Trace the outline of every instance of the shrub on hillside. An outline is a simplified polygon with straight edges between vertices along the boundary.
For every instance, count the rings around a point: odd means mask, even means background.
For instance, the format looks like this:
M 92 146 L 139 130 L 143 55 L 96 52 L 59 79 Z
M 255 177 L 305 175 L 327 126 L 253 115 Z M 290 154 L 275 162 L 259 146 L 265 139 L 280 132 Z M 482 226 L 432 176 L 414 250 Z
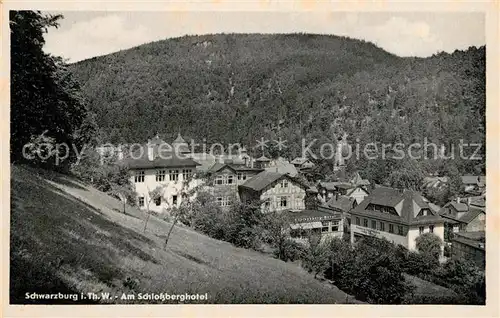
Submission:
M 309 243 L 304 256 L 302 264 L 304 268 L 310 272 L 314 273 L 315 278 L 320 273 L 324 272 L 328 265 L 329 257 L 328 248 L 326 244 L 322 244 L 321 239 L 321 235 L 311 235 L 308 239 Z
M 338 239 L 334 239 L 329 243 L 330 261 L 328 268 L 325 272 L 325 276 L 331 278 L 338 287 L 347 292 L 353 294 L 356 298 L 370 303 L 389 304 L 395 304 L 402 303 L 406 294 L 413 288 L 411 285 L 407 284 L 402 273 L 401 261 L 401 257 L 398 253 L 398 249 L 389 242 L 385 240 L 380 240 L 373 238 L 367 238 L 356 243 L 355 247 L 351 248 L 348 242 Z
M 307 253 L 307 247 L 303 244 L 295 241 L 289 238 L 284 240 L 281 250 L 276 249 L 274 253 L 275 257 L 280 259 L 286 262 L 291 261 L 291 262 L 303 259 L 305 254 Z
M 416 241 L 416 247 L 419 253 L 425 255 L 428 260 L 433 263 L 437 266 L 439 264 L 439 260 L 441 251 L 441 246 L 443 245 L 443 241 L 439 237 L 432 233 L 424 233 L 416 238 L 415 243 Z

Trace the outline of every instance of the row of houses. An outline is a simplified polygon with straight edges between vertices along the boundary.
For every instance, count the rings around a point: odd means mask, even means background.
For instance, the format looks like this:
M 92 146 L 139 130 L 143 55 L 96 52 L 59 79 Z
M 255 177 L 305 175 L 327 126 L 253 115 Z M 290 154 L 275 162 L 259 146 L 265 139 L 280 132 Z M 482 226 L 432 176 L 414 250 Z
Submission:
M 144 145 L 147 151 L 126 159 L 132 173 L 131 180 L 138 195 L 138 204 L 140 208 L 160 213 L 170 207 L 178 206 L 189 196 L 196 195 L 195 189 L 203 189 L 212 193 L 217 203 L 223 208 L 229 207 L 236 199 L 242 202 L 261 202 L 262 211 L 280 211 L 286 213 L 290 220 L 290 234 L 299 241 L 312 232 L 321 234 L 325 238 L 348 236 L 352 242 L 364 236 L 385 238 L 410 250 L 415 250 L 416 238 L 425 233 L 433 233 L 445 241 L 453 241 L 457 255 L 475 255 L 464 242 L 470 242 L 481 234 L 473 235 L 464 239 L 460 234 L 485 232 L 485 195 L 456 199 L 441 208 L 431 203 L 417 191 L 390 188 L 373 184 L 356 173 L 352 178 L 326 182 L 321 181 L 311 186 L 307 184 L 299 177 L 301 173 L 313 167 L 314 163 L 304 158 L 297 158 L 291 162 L 281 158 L 272 160 L 265 157 L 254 159 L 243 150 L 236 154 L 215 156 L 202 153 L 192 153 L 180 134 L 169 147 L 161 147 L 166 143 L 157 136 Z M 162 195 L 153 202 L 149 196 L 150 191 L 162 185 Z M 167 158 L 160 155 L 161 148 L 174 149 Z M 482 184 L 477 177 L 476 187 L 467 188 L 474 193 L 481 189 Z M 204 173 L 203 181 L 197 176 Z M 470 178 L 464 178 L 468 183 Z

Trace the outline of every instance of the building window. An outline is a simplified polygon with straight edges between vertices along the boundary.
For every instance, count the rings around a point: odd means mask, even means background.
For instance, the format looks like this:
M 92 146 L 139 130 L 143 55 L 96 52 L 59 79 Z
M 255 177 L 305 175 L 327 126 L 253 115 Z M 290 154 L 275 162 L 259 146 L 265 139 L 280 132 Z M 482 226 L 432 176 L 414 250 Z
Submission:
M 281 188 L 287 188 L 288 186 L 288 181 L 286 180 L 282 180 L 280 184 Z
M 329 223 L 331 222 L 325 221 L 320 222 L 322 223 L 322 227 L 321 231 L 324 232 L 328 232 L 329 230 Z
M 161 197 L 156 197 L 154 201 L 155 201 L 155 205 L 158 206 L 162 205 L 161 204 Z
M 218 205 L 222 207 L 229 206 L 230 206 L 230 198 L 228 197 L 217 197 L 216 200 Z
M 419 234 L 423 234 L 424 232 L 424 227 L 422 226 L 420 227 L 419 228 Z
M 234 176 L 232 175 L 228 175 L 226 181 L 227 179 L 227 184 L 233 184 L 234 182 Z
M 283 207 L 287 207 L 287 197 L 281 197 L 280 202 L 280 206 Z
M 384 222 L 380 222 L 379 226 L 380 224 L 380 231 L 385 231 L 385 223 Z
M 247 177 L 246 174 L 242 173 L 237 173 L 237 178 L 238 180 L 242 180 L 242 181 L 246 180 Z
M 265 209 L 266 208 L 269 208 L 270 206 L 270 201 L 268 200 L 266 200 L 263 205 Z
M 173 195 L 172 198 L 172 204 L 176 206 L 178 202 L 178 197 L 177 195 Z
M 404 235 L 403 226 L 398 226 L 398 234 L 400 235 Z
M 371 227 L 372 229 L 376 229 L 376 222 L 377 221 L 373 220 L 371 222 Z
M 389 233 L 394 233 L 394 225 L 393 224 L 389 224 Z
M 134 179 L 135 183 L 140 183 L 144 182 L 145 178 L 145 172 L 143 171 L 136 171 Z
M 434 233 L 434 225 L 430 225 L 429 227 L 429 231 L 430 233 Z
M 360 225 L 360 218 L 358 217 L 355 218 L 356 222 L 356 225 Z
M 332 221 L 332 230 L 330 231 L 334 232 L 337 232 L 339 229 L 339 221 Z
M 214 185 L 222 185 L 223 183 L 223 176 L 219 175 L 218 177 L 217 175 L 214 181 Z
M 183 169 L 182 172 L 183 176 L 183 180 L 188 180 L 191 176 L 192 171 L 189 169 Z
M 170 170 L 169 173 L 169 177 L 170 181 L 178 181 L 179 175 L 179 170 Z
M 156 175 L 156 181 L 159 182 L 165 181 L 166 171 L 164 170 L 157 170 Z
M 367 219 L 363 219 L 363 225 L 364 227 L 368 227 L 368 220 Z
M 140 196 L 142 197 L 138 197 L 138 204 L 141 208 L 142 207 L 145 205 L 145 201 L 144 197 Z

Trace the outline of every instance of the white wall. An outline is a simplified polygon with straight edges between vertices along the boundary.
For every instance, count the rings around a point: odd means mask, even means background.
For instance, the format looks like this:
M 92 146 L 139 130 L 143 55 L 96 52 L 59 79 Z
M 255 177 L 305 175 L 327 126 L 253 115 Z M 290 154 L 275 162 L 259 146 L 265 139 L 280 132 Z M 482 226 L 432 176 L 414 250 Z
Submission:
M 408 249 L 411 250 L 416 250 L 416 243 L 415 241 L 420 234 L 419 231 L 419 227 L 421 226 L 415 226 L 410 228 L 408 232 Z M 444 242 L 444 224 L 434 224 L 434 228 L 433 233 L 437 236 Z M 424 232 L 422 233 L 428 233 L 430 232 L 429 228 L 429 224 L 422 227 L 424 227 Z
M 357 188 L 348 196 L 355 199 L 357 204 L 360 204 L 368 194 L 362 189 L 361 188 Z
M 135 172 L 140 170 L 135 170 L 131 171 L 131 181 L 134 186 L 138 196 L 143 196 L 145 201 L 144 206 L 141 206 L 140 209 L 147 209 L 147 201 L 149 201 L 149 192 L 153 190 L 160 185 L 164 186 L 163 191 L 162 201 L 160 206 L 156 206 L 155 202 L 150 202 L 149 205 L 150 210 L 160 213 L 164 212 L 165 209 L 173 206 L 172 197 L 173 195 L 177 195 L 177 206 L 179 206 L 182 200 L 181 193 L 184 181 L 182 173 L 182 170 L 187 168 L 165 168 L 160 170 L 166 170 L 165 181 L 160 182 L 156 180 L 156 171 L 161 169 L 144 169 L 145 175 L 144 182 L 135 183 Z M 169 176 L 169 170 L 179 170 L 179 177 L 177 181 L 170 181 Z M 185 190 L 192 189 L 201 183 L 201 180 L 197 179 L 192 179 Z M 193 174 L 196 170 L 195 168 L 191 168 Z
M 297 210 L 301 210 L 305 209 L 305 202 L 306 190 L 294 183 L 287 179 L 288 183 L 288 187 L 281 187 L 281 180 L 266 189 L 262 192 L 260 199 L 263 201 L 270 200 L 269 211 L 288 210 L 287 209 Z M 287 196 L 287 207 L 280 207 L 280 201 L 283 196 Z

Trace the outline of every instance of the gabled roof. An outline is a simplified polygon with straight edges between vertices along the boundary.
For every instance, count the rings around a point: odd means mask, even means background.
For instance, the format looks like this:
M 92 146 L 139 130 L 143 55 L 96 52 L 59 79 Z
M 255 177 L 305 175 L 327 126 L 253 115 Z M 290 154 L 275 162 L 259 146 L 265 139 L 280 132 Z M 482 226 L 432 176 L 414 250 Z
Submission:
M 359 172 L 356 172 L 356 173 L 352 179 L 351 178 L 350 183 L 357 185 L 370 185 L 370 183 L 367 179 L 363 179 L 360 175 Z
M 221 163 L 216 162 L 218 163 L 214 163 L 214 165 L 207 171 L 214 173 L 219 171 L 225 168 L 227 168 L 235 172 L 242 171 L 249 171 L 262 172 L 263 170 L 264 169 L 252 168 L 248 167 L 244 165 L 222 163 Z
M 267 168 L 265 170 L 272 172 L 279 172 L 277 173 L 287 174 L 293 177 L 297 176 L 298 172 L 296 168 L 293 164 L 287 162 L 277 161 L 274 165 Z
M 181 135 L 179 131 L 177 138 L 174 140 L 173 144 L 187 144 L 186 142 Z
M 468 207 L 467 204 L 460 202 L 452 201 L 447 204 L 451 206 L 458 212 L 464 212 L 468 211 Z
M 263 171 L 258 174 L 254 176 L 238 187 L 247 188 L 259 192 L 266 188 L 268 186 L 274 183 L 283 178 L 286 178 L 295 183 L 301 185 L 305 189 L 309 188 L 308 187 L 295 179 L 285 174 L 267 171 Z
M 471 208 L 470 211 L 461 217 L 460 217 L 459 221 L 460 221 L 467 224 L 474 220 L 476 217 L 483 213 L 485 213 L 485 211 L 480 209 L 475 208 Z
M 191 151 L 189 148 L 189 146 L 185 140 L 183 138 L 179 132 L 177 137 L 172 144 L 172 146 L 175 150 L 180 152 L 181 153 L 187 153 Z
M 355 199 L 350 197 L 344 196 L 340 196 L 342 195 L 336 196 L 334 195 L 330 200 L 326 202 L 326 205 L 335 209 L 342 210 L 340 211 L 346 212 L 350 211 L 353 207 L 353 205 L 355 201 Z
M 409 190 L 402 190 L 385 187 L 380 187 L 373 189 L 372 193 L 365 198 L 362 202 L 351 211 L 351 214 L 356 215 L 364 215 L 370 217 L 396 222 L 408 225 L 416 225 L 434 223 L 441 223 L 445 221 L 433 210 L 422 196 L 418 192 Z M 397 211 L 399 215 L 397 215 L 375 211 L 367 210 L 368 204 L 375 204 L 390 207 L 394 207 Z M 421 209 L 428 209 L 429 213 L 428 215 L 416 216 Z
M 262 156 L 256 159 L 256 161 L 263 161 L 268 162 L 271 160 L 263 155 Z

